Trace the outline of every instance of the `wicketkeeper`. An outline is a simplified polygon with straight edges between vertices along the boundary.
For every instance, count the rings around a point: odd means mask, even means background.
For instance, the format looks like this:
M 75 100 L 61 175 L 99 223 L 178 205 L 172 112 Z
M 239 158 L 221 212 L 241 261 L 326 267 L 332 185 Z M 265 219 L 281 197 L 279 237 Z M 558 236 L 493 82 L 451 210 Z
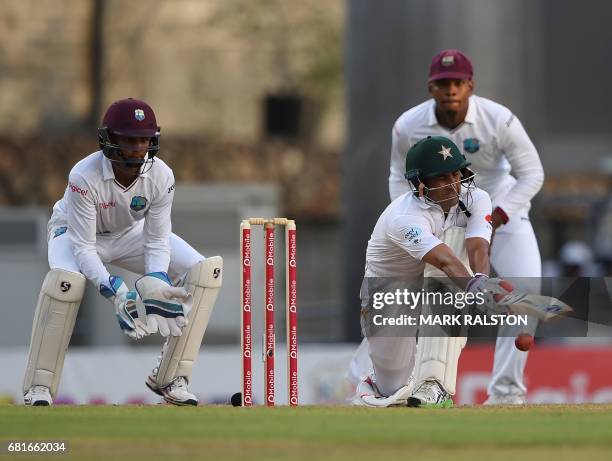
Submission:
M 27 368 L 23 386 L 25 405 L 50 406 L 57 393 L 66 352 L 88 279 L 112 305 L 120 328 L 129 337 L 135 339 L 158 332 L 166 338 L 158 363 L 145 382 L 147 386 L 170 403 L 178 405 L 197 405 L 198 398 L 188 391 L 189 378 L 222 281 L 222 258 L 218 256 L 206 258 L 171 231 L 171 209 L 175 187 L 173 172 L 158 156 L 160 132 L 153 110 L 146 102 L 129 98 L 114 102 L 107 110 L 98 133 L 100 149 L 81 160 L 71 169 L 64 197 L 55 204 L 48 226 L 48 258 L 50 269 L 43 282 L 35 312 Z M 131 289 L 120 277 L 108 273 L 107 263 L 142 275 Z M 146 315 L 140 316 L 135 303 L 140 298 L 144 304 Z

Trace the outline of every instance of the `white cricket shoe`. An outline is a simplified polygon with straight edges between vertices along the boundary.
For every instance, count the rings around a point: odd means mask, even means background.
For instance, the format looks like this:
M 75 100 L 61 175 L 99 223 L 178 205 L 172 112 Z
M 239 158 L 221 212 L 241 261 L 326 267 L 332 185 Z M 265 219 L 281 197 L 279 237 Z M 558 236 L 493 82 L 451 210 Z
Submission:
M 52 403 L 52 398 L 48 387 L 40 385 L 33 385 L 24 396 L 24 402 L 26 406 L 50 406 Z
M 145 383 L 148 388 L 155 393 L 163 397 L 166 402 L 174 405 L 183 406 L 191 405 L 196 406 L 198 405 L 198 399 L 195 395 L 188 391 L 188 380 L 182 376 L 176 378 L 168 385 L 162 388 L 157 382 L 156 377 L 157 369 L 154 369 L 153 373 L 148 376 Z
M 484 403 L 484 405 L 524 405 L 526 402 L 525 396 L 522 394 L 496 394 L 488 397 L 488 398 Z
M 188 382 L 186 378 L 182 376 L 179 376 L 172 381 L 168 386 L 160 389 L 165 401 L 172 404 L 181 406 L 186 405 L 198 406 L 198 398 L 193 394 L 188 391 Z
M 357 405 L 363 405 L 370 406 L 367 400 L 371 399 L 383 398 L 379 391 L 371 376 L 367 376 L 357 385 L 355 397 L 353 403 Z
M 433 407 L 446 408 L 454 406 L 451 396 L 437 380 L 425 380 L 420 385 L 416 386 L 414 392 L 408 399 L 407 406 L 412 407 Z
M 152 373 L 148 376 L 147 377 L 145 381 L 145 385 L 152 391 L 156 394 L 163 397 L 163 395 L 160 389 L 156 379 L 157 372 L 157 368 L 155 368 Z
M 406 406 L 407 404 L 407 399 L 411 393 L 413 385 L 412 376 L 408 383 L 400 388 L 389 396 L 382 395 L 372 377 L 370 375 L 361 381 L 356 390 L 356 397 L 354 400 L 354 404 L 372 407 L 377 407 L 381 408 L 385 407 Z

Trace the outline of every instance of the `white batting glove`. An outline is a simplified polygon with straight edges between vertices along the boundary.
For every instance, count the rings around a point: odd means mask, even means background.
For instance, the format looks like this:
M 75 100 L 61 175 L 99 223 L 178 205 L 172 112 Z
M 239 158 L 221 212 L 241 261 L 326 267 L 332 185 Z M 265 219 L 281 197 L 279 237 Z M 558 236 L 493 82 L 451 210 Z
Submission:
M 126 335 L 132 339 L 140 339 L 149 334 L 144 323 L 138 318 L 138 314 L 136 306 L 137 293 L 133 291 L 129 291 L 124 281 L 118 276 L 110 276 L 108 284 L 101 284 L 99 290 L 101 294 L 113 303 L 120 328 Z
M 490 278 L 484 274 L 477 273 L 468 283 L 465 291 L 477 295 L 479 300 L 475 303 L 479 309 L 484 311 L 489 310 L 499 313 L 508 313 L 507 306 L 499 304 L 500 300 L 513 291 L 514 287 L 508 282 L 499 278 Z M 484 303 L 479 301 L 484 299 Z
M 144 304 L 147 316 L 147 329 L 149 333 L 159 332 L 163 337 L 172 336 L 181 336 L 183 327 L 187 325 L 187 315 L 191 307 L 192 301 L 192 296 L 185 288 L 172 286 L 168 276 L 165 272 L 153 272 L 143 276 L 136 281 L 136 288 Z

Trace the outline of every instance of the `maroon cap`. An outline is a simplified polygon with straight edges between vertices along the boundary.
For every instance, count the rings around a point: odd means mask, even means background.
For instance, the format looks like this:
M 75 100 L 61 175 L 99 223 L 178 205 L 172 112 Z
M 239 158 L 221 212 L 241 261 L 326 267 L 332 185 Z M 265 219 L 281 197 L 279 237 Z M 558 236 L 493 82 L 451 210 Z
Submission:
M 155 115 L 152 109 L 146 102 L 131 98 L 115 101 L 106 111 L 103 121 L 103 125 L 108 128 L 110 132 L 123 136 L 134 137 L 153 137 L 157 135 L 160 129 L 157 124 Z
M 473 69 L 469 58 L 459 51 L 455 49 L 446 49 L 436 55 L 432 60 L 429 71 L 429 77 L 428 82 L 444 79 L 454 79 L 471 80 L 473 77 Z

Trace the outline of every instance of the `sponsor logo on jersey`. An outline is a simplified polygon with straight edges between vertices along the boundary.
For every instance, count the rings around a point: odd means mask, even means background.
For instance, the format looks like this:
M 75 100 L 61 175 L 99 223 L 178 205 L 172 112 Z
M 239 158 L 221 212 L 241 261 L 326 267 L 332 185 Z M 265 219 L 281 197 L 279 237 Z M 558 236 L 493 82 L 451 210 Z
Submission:
M 116 207 L 116 202 L 114 201 L 111 201 L 107 202 L 103 202 L 99 203 L 99 207 L 102 209 L 107 209 L 112 207 Z
M 147 201 L 148 202 L 146 198 L 141 196 L 136 196 L 132 198 L 130 205 L 130 209 L 134 210 L 135 211 L 140 211 L 144 209 L 147 205 Z
M 56 228 L 54 232 L 53 238 L 55 238 L 63 234 L 67 231 L 67 226 L 63 226 Z
M 87 195 L 88 191 L 88 190 L 80 188 L 80 187 L 75 185 L 71 183 L 68 183 L 68 186 L 71 191 L 72 192 L 77 193 L 84 197 Z
M 135 109 L 135 116 L 136 120 L 141 121 L 145 119 L 145 114 L 143 110 L 141 109 Z
M 404 236 L 405 239 L 409 242 L 414 243 L 412 244 L 417 244 L 421 242 L 420 236 L 422 232 L 422 230 L 418 227 L 412 227 L 407 230 L 407 231 Z
M 463 146 L 465 151 L 472 154 L 478 151 L 480 147 L 479 142 L 479 140 L 475 138 L 469 138 L 464 140 Z
M 174 183 L 169 187 L 167 192 L 170 193 L 174 190 L 175 190 L 175 183 Z
M 485 220 L 490 224 L 492 223 L 492 216 L 489 214 L 485 216 Z

